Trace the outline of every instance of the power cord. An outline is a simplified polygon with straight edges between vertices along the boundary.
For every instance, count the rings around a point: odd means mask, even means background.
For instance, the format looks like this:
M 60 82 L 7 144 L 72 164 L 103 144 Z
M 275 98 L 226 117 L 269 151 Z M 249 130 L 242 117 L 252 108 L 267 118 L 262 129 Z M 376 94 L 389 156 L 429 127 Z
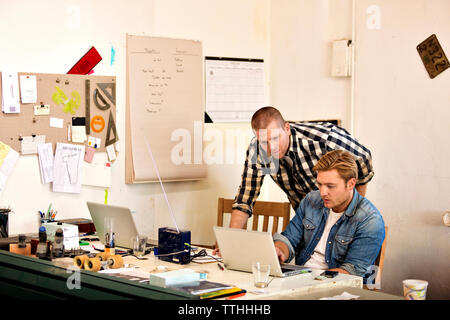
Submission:
M 222 261 L 218 259 L 213 256 L 208 254 L 204 248 L 197 253 L 193 255 L 191 255 L 190 262 L 195 262 L 194 259 L 200 257 L 209 257 L 219 262 L 221 262 Z

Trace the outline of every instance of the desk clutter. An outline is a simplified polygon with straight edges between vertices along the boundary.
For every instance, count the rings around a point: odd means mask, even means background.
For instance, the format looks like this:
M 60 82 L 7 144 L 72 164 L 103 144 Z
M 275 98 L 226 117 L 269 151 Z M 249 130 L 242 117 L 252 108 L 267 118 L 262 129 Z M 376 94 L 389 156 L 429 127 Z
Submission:
M 158 246 L 145 244 L 144 255 L 134 255 L 133 249 L 110 248 L 99 241 L 98 235 L 92 234 L 87 236 L 79 231 L 79 225 L 67 223 L 72 222 L 85 226 L 93 222 L 86 219 L 71 219 L 71 221 L 44 221 L 40 227 L 38 235 L 21 235 L 9 239 L 9 251 L 15 253 L 49 261 L 57 265 L 68 269 L 74 266 L 84 272 L 94 272 L 124 279 L 147 286 L 151 291 L 153 287 L 165 288 L 178 292 L 195 296 L 200 299 L 206 299 L 225 298 L 230 299 L 244 295 L 247 291 L 235 285 L 208 280 L 213 265 L 217 269 L 216 263 L 222 259 L 208 254 L 206 250 L 197 248 L 190 245 L 190 241 L 182 245 L 183 250 L 188 256 L 183 263 L 177 260 L 167 259 L 167 254 L 158 256 Z M 202 268 L 207 262 L 211 262 L 211 267 Z M 181 264 L 190 264 L 195 268 L 185 267 Z M 174 256 L 180 253 L 173 248 Z M 167 250 L 167 242 L 162 246 Z M 159 265 L 159 260 L 164 265 Z M 198 270 L 199 266 L 204 270 Z
M 93 272 L 100 271 L 100 269 L 116 269 L 124 267 L 123 257 L 120 255 L 112 255 L 106 252 L 101 253 L 86 255 L 76 256 L 74 259 L 74 265 L 82 269 L 88 270 Z

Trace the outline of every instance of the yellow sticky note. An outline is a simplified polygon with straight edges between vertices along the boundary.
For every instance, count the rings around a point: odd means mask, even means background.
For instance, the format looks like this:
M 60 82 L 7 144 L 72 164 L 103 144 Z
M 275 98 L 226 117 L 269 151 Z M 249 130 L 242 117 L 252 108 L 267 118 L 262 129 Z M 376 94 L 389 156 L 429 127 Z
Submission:
M 4 161 L 4 160 L 9 152 L 11 148 L 11 147 L 5 144 L 0 141 L 0 167 L 1 167 Z

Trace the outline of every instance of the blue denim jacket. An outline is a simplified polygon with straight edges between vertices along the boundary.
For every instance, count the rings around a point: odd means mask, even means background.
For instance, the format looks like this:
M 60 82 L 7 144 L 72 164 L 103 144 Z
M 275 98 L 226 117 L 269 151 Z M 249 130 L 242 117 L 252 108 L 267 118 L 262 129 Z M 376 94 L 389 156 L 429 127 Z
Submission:
M 325 259 L 329 268 L 341 268 L 354 275 L 363 276 L 368 272 L 368 268 L 374 263 L 379 252 L 385 236 L 384 222 L 380 213 L 372 203 L 354 190 L 353 198 L 345 212 L 331 229 L 328 237 L 325 255 Z M 283 233 L 274 235 L 274 241 L 283 241 L 289 247 L 289 255 L 288 262 L 295 258 L 296 265 L 303 265 L 309 260 L 323 233 L 330 209 L 324 207 L 319 191 L 312 191 L 302 200 L 293 218 Z

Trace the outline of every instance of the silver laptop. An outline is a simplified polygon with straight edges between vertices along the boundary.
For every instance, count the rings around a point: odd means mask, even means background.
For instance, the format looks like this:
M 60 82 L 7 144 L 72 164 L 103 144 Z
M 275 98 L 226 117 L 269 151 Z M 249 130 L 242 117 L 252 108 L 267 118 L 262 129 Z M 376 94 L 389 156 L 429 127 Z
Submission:
M 114 217 L 114 224 L 113 229 L 115 236 L 115 247 L 132 248 L 133 245 L 132 238 L 139 234 L 129 208 L 112 205 L 107 205 L 99 203 L 89 202 L 88 200 L 87 205 L 89 210 L 96 230 L 97 235 L 102 243 L 105 244 L 105 233 L 104 231 L 105 217 Z
M 272 235 L 267 232 L 250 231 L 241 229 L 229 228 L 214 226 L 214 231 L 216 238 L 223 260 L 224 265 L 229 269 L 237 270 L 241 271 L 252 272 L 252 263 L 257 262 L 264 264 L 270 264 L 271 268 L 271 275 L 277 277 L 284 277 L 311 272 L 311 269 L 306 267 L 288 264 L 280 264 L 276 253 Z

